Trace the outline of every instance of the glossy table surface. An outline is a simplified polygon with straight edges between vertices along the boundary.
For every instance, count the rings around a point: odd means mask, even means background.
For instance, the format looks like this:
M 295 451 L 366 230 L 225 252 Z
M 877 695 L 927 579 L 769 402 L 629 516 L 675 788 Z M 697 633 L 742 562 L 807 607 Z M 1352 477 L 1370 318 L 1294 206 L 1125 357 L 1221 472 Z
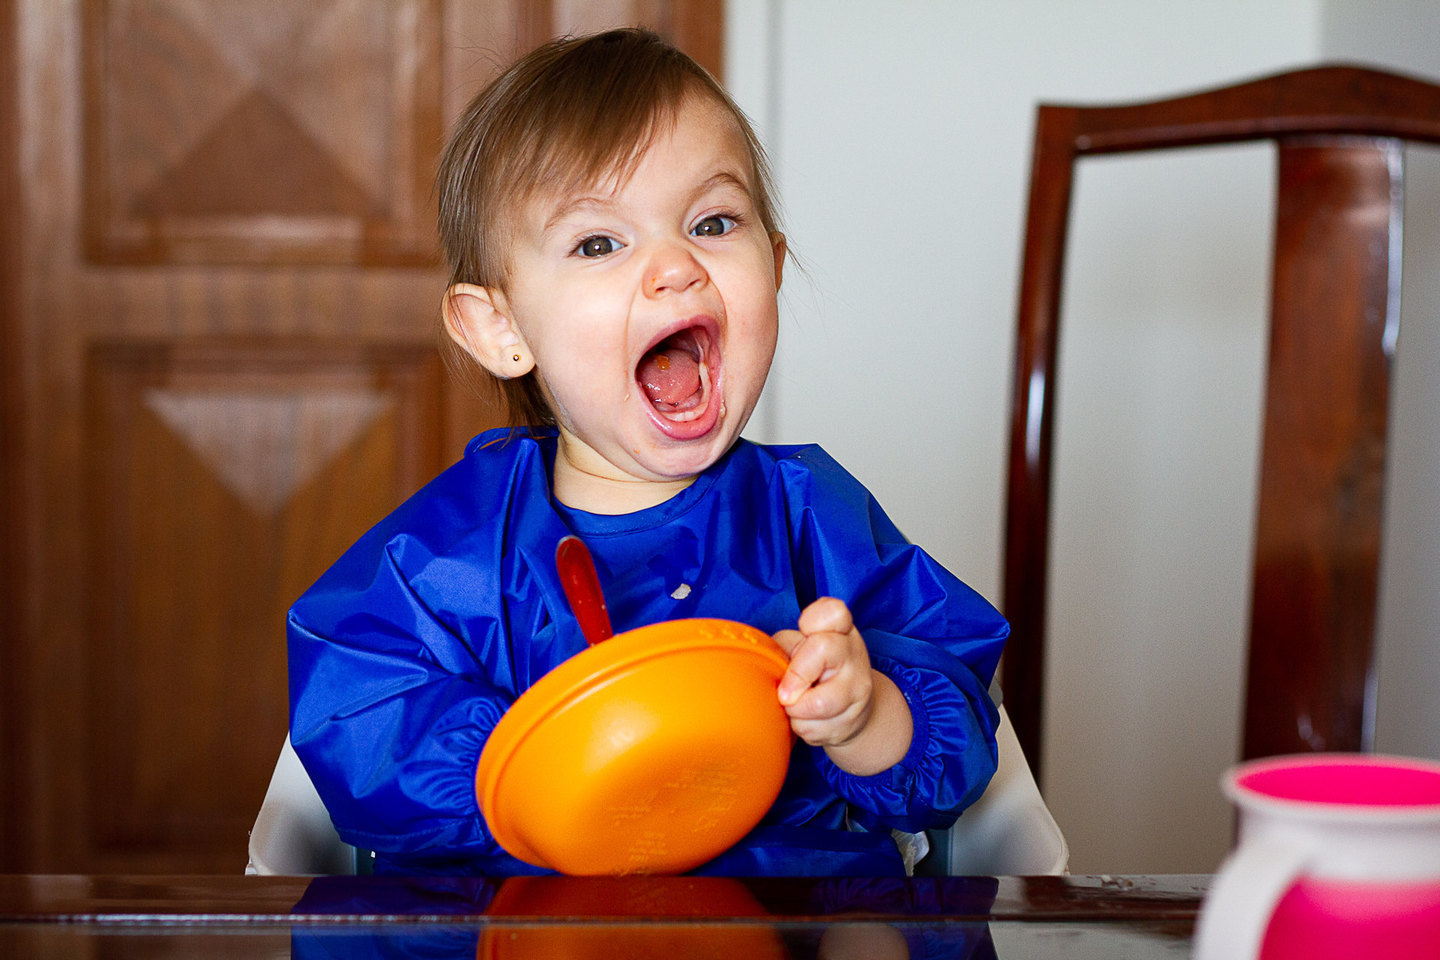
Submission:
M 175 957 L 580 957 L 735 958 L 741 960 L 796 957 L 955 958 L 1028 957 L 1187 957 L 1207 876 L 869 879 L 573 878 L 470 879 L 343 877 L 308 878 L 0 875 L 0 956 Z

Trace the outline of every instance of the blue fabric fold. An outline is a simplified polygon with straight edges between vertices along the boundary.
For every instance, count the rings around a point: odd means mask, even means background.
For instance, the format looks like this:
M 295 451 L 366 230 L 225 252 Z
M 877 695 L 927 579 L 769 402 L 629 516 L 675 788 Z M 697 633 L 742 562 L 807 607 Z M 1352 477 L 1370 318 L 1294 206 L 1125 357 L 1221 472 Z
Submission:
M 797 743 L 781 794 L 755 833 L 702 871 L 733 874 L 888 875 L 900 861 L 887 832 L 945 827 L 982 791 L 994 771 L 996 711 L 986 693 L 1009 627 L 989 603 L 902 536 L 864 487 L 817 446 L 761 446 L 742 441 L 680 494 L 656 507 L 621 516 L 591 514 L 558 505 L 549 494 L 556 437 L 499 430 L 477 436 L 461 459 L 359 540 L 290 610 L 289 633 L 292 741 L 345 841 L 377 851 L 377 872 L 515 874 L 535 872 L 497 847 L 477 806 L 473 778 L 480 751 L 499 717 L 535 680 L 586 646 L 554 568 L 554 545 L 570 532 L 584 537 L 596 562 L 617 632 L 681 616 L 739 619 L 769 633 L 794 626 L 802 608 L 823 595 L 845 599 L 879 669 L 896 681 L 917 719 L 911 750 L 898 766 L 872 777 L 855 777 L 834 766 L 822 751 Z M 849 823 L 871 832 L 844 837 Z

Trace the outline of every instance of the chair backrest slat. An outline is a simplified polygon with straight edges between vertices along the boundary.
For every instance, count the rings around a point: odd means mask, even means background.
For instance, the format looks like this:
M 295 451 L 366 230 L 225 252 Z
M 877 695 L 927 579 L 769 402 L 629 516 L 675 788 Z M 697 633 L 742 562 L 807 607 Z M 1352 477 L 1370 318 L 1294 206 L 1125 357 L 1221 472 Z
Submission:
M 1368 682 L 1373 662 L 1390 370 L 1398 300 L 1401 147 L 1395 139 L 1307 140 L 1280 144 L 1268 376 L 1257 518 L 1243 755 L 1247 758 L 1316 750 L 1361 750 L 1373 747 L 1374 686 Z

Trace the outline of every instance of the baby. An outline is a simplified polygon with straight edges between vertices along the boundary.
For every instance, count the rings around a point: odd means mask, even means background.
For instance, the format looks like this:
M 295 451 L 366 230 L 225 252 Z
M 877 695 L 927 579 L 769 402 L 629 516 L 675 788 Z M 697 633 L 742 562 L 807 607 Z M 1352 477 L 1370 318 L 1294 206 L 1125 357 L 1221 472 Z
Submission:
M 708 72 L 651 33 L 630 29 L 548 43 L 518 62 L 479 95 L 459 119 L 439 170 L 440 230 L 453 273 L 441 314 L 456 356 L 498 380 L 516 426 L 475 437 L 460 460 L 364 536 L 292 608 L 289 624 L 292 739 L 344 840 L 376 852 L 376 871 L 508 874 L 536 871 L 497 846 L 477 806 L 473 774 L 488 733 L 510 704 L 544 673 L 586 646 L 554 569 L 555 544 L 576 533 L 594 553 L 616 631 L 683 616 L 737 619 L 769 632 L 791 660 L 777 693 L 798 738 L 781 793 L 760 826 L 698 873 L 878 876 L 905 872 L 893 834 L 946 826 L 983 791 L 995 768 L 995 709 L 985 693 L 1009 628 L 992 606 L 901 536 L 865 489 L 817 446 L 765 447 L 740 439 L 764 385 L 777 341 L 777 296 L 787 249 L 776 220 L 763 152 L 746 119 Z

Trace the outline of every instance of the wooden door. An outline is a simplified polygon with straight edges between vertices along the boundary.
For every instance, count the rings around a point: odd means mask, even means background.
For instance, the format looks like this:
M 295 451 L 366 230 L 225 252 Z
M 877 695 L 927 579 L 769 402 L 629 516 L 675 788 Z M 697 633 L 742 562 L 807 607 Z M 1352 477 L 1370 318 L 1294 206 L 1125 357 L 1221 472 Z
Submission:
M 571 3 L 560 0 L 0 0 L 0 229 L 1 520 L 4 545 L 0 707 L 0 871 L 231 872 L 244 867 L 246 838 L 286 728 L 284 613 L 290 602 L 364 529 L 458 455 L 466 437 L 500 420 L 499 411 L 450 384 L 434 345 L 442 282 L 434 237 L 431 180 L 446 126 L 472 92 L 516 53 L 553 33 L 646 21 L 718 68 L 720 1 Z

